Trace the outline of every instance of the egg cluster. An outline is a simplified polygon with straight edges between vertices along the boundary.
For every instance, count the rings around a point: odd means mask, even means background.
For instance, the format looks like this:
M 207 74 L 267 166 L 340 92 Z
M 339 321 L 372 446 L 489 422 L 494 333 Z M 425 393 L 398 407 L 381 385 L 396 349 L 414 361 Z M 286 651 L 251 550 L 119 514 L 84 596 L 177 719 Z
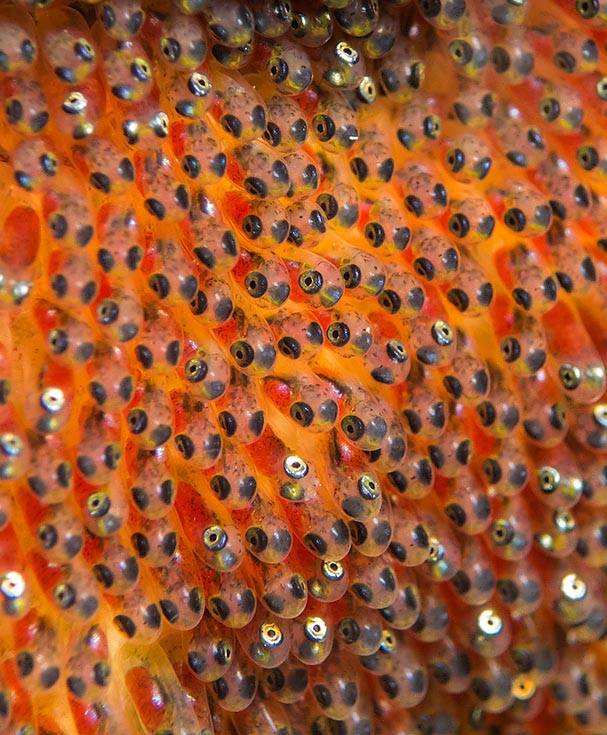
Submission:
M 603 0 L 326 0 L 326 5 L 285 0 L 210 0 L 63 2 L 20 0 L 0 5 L 0 735 L 294 735 L 521 735 L 607 732 L 607 409 L 605 365 L 607 360 L 607 6 Z

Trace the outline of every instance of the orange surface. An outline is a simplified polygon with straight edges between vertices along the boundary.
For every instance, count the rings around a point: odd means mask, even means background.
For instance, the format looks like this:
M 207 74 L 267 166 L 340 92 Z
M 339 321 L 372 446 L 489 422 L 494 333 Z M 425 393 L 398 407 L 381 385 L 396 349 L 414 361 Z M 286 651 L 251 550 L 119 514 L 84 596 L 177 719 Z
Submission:
M 0 19 L 0 735 L 398 735 L 607 733 L 607 400 L 605 393 L 607 294 L 607 7 L 602 0 L 328 0 L 326 5 L 282 0 L 106 0 L 74 3 L 1 0 Z

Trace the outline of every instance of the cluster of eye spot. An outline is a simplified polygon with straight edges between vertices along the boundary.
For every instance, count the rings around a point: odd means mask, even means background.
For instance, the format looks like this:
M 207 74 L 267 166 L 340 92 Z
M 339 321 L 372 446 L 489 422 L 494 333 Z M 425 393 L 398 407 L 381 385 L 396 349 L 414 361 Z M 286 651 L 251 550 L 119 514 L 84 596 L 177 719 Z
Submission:
M 604 639 L 607 632 L 607 334 L 607 5 L 601 0 L 530 2 L 523 0 L 327 0 L 326 5 L 273 0 L 176 0 L 164 4 L 122 0 L 71 4 L 18 0 L 0 10 L 0 733 L 55 735 L 122 733 L 154 735 L 523 735 L 540 732 L 603 732 L 607 727 Z

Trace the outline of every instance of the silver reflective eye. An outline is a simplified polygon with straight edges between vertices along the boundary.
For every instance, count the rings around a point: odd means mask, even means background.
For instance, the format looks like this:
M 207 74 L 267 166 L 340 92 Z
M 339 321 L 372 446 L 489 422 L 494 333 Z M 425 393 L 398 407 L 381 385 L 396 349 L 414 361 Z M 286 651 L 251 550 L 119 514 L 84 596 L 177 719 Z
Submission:
M 20 437 L 12 433 L 8 432 L 0 435 L 0 449 L 6 454 L 12 456 L 16 456 L 20 455 L 24 447 L 23 442 Z
M 88 102 L 85 96 L 79 92 L 71 92 L 65 99 L 62 105 L 62 110 L 68 114 L 80 114 L 87 108 Z
M 153 131 L 158 137 L 163 138 L 168 137 L 169 125 L 169 120 L 167 115 L 163 112 L 159 112 L 151 119 L 150 126 Z
M 73 137 L 77 139 L 82 139 L 91 135 L 95 130 L 95 126 L 90 122 L 83 121 L 85 122 L 81 122 L 74 127 Z
M 428 549 L 429 547 L 428 562 L 435 563 L 442 560 L 444 556 L 445 552 L 444 547 L 437 538 L 431 536 L 428 540 Z
M 448 346 L 452 344 L 454 340 L 454 334 L 449 324 L 443 320 L 438 320 L 431 326 L 431 331 L 432 337 L 437 344 L 441 346 Z
M 208 373 L 208 365 L 202 358 L 194 357 L 187 361 L 184 370 L 186 379 L 192 383 L 197 383 L 203 380 Z
M 160 42 L 160 48 L 163 55 L 168 61 L 173 62 L 177 61 L 177 60 L 181 54 L 181 46 L 175 38 L 169 37 L 163 37 Z
M 541 491 L 548 494 L 554 492 L 557 488 L 561 479 L 560 474 L 555 468 L 549 467 L 541 467 L 537 474 L 539 486 Z
M 492 609 L 486 609 L 481 612 L 478 617 L 478 627 L 485 635 L 492 636 L 499 634 L 503 628 L 503 622 L 500 616 Z
M 304 489 L 297 483 L 291 482 L 287 482 L 281 486 L 280 491 L 280 495 L 287 500 L 293 502 L 297 502 L 301 501 L 305 497 L 305 493 Z
M 569 532 L 575 529 L 576 525 L 574 517 L 565 509 L 559 509 L 554 512 L 553 519 L 555 525 L 561 532 Z
M 298 12 L 294 12 L 292 15 L 292 21 L 291 25 L 293 34 L 296 38 L 300 38 L 306 35 L 309 29 L 310 24 L 308 19 L 304 13 Z
M 336 44 L 335 53 L 338 59 L 342 62 L 351 66 L 354 66 L 359 60 L 359 55 L 357 51 L 345 41 L 341 41 Z
M 18 281 L 14 286 L 12 290 L 13 301 L 16 305 L 20 305 L 27 297 L 30 293 L 33 285 L 32 282 L 26 281 Z
M 374 79 L 370 76 L 364 76 L 361 80 L 357 88 L 357 93 L 360 100 L 367 104 L 371 104 L 377 99 L 377 88 Z
M 74 44 L 74 53 L 83 61 L 95 61 L 95 50 L 88 41 L 84 38 L 79 38 Z
M 344 575 L 344 568 L 339 562 L 335 561 L 324 561 L 321 566 L 323 576 L 328 579 L 335 580 L 341 580 Z
M 279 56 L 272 56 L 266 64 L 266 69 L 270 77 L 275 83 L 280 84 L 284 82 L 288 78 L 289 70 L 289 66 L 283 58 Z
M 403 343 L 395 339 L 390 339 L 386 345 L 386 352 L 392 361 L 396 363 L 401 364 L 407 361 L 408 357 L 407 351 Z
M 211 92 L 212 87 L 209 79 L 206 75 L 199 72 L 194 72 L 190 77 L 188 81 L 188 88 L 192 94 L 198 97 L 207 97 Z
M 123 124 L 123 131 L 129 142 L 133 142 L 138 139 L 139 131 L 139 123 L 134 120 L 126 120 Z
M 607 77 L 603 77 L 596 82 L 596 88 L 597 96 L 602 100 L 607 100 Z
M 21 574 L 15 571 L 9 571 L 0 578 L 0 591 L 6 598 L 15 599 L 21 597 L 25 590 L 25 582 Z
M 595 422 L 600 426 L 607 429 L 607 404 L 602 403 L 594 406 L 593 411 L 593 417 Z
M 58 413 L 65 407 L 65 397 L 63 391 L 58 388 L 48 388 L 42 392 L 40 399 L 40 403 L 43 408 L 50 413 Z
M 210 551 L 218 551 L 224 548 L 227 542 L 227 534 L 221 527 L 214 525 L 207 528 L 203 533 L 202 541 L 204 546 Z
M 573 390 L 577 388 L 581 381 L 582 375 L 581 371 L 578 367 L 568 363 L 559 366 L 558 373 L 559 378 L 565 389 L 569 390 Z
M 283 633 L 277 624 L 265 622 L 260 627 L 260 638 L 265 645 L 272 647 L 279 645 L 283 640 Z
M 58 583 L 54 589 L 53 596 L 55 602 L 60 608 L 65 609 L 72 607 L 76 601 L 76 590 L 70 583 Z
M 498 519 L 492 524 L 491 531 L 491 535 L 494 542 L 499 546 L 505 546 L 511 541 L 514 536 L 514 531 L 511 524 L 507 521 L 503 519 Z
M 148 82 L 151 78 L 151 71 L 149 66 L 146 60 L 139 57 L 138 56 L 131 64 L 130 68 L 132 76 L 137 80 L 141 82 Z
M 102 517 L 109 512 L 111 505 L 110 497 L 104 492 L 101 491 L 92 493 L 88 498 L 86 503 L 87 511 L 90 516 L 95 518 Z
M 308 472 L 308 465 L 302 458 L 296 455 L 289 455 L 284 461 L 283 465 L 285 473 L 290 477 L 294 479 L 300 479 L 306 476 Z
M 87 39 L 83 38 L 79 38 L 74 45 L 74 51 L 77 56 L 84 61 L 89 62 L 93 62 L 95 59 L 95 50 L 88 41 Z
M 310 640 L 314 642 L 321 642 L 325 640 L 328 634 L 328 629 L 324 620 L 321 617 L 315 616 L 307 618 L 304 622 L 304 635 Z
M 568 599 L 574 601 L 580 600 L 584 598 L 587 591 L 587 587 L 583 580 L 573 573 L 570 573 L 564 577 L 561 581 L 560 589 L 563 595 Z
M 381 635 L 380 649 L 388 653 L 392 653 L 396 648 L 396 643 L 393 631 L 388 629 L 383 629 Z
M 365 500 L 374 500 L 380 497 L 381 493 L 381 489 L 379 483 L 374 476 L 368 473 L 364 473 L 358 480 L 357 485 L 359 493 Z

